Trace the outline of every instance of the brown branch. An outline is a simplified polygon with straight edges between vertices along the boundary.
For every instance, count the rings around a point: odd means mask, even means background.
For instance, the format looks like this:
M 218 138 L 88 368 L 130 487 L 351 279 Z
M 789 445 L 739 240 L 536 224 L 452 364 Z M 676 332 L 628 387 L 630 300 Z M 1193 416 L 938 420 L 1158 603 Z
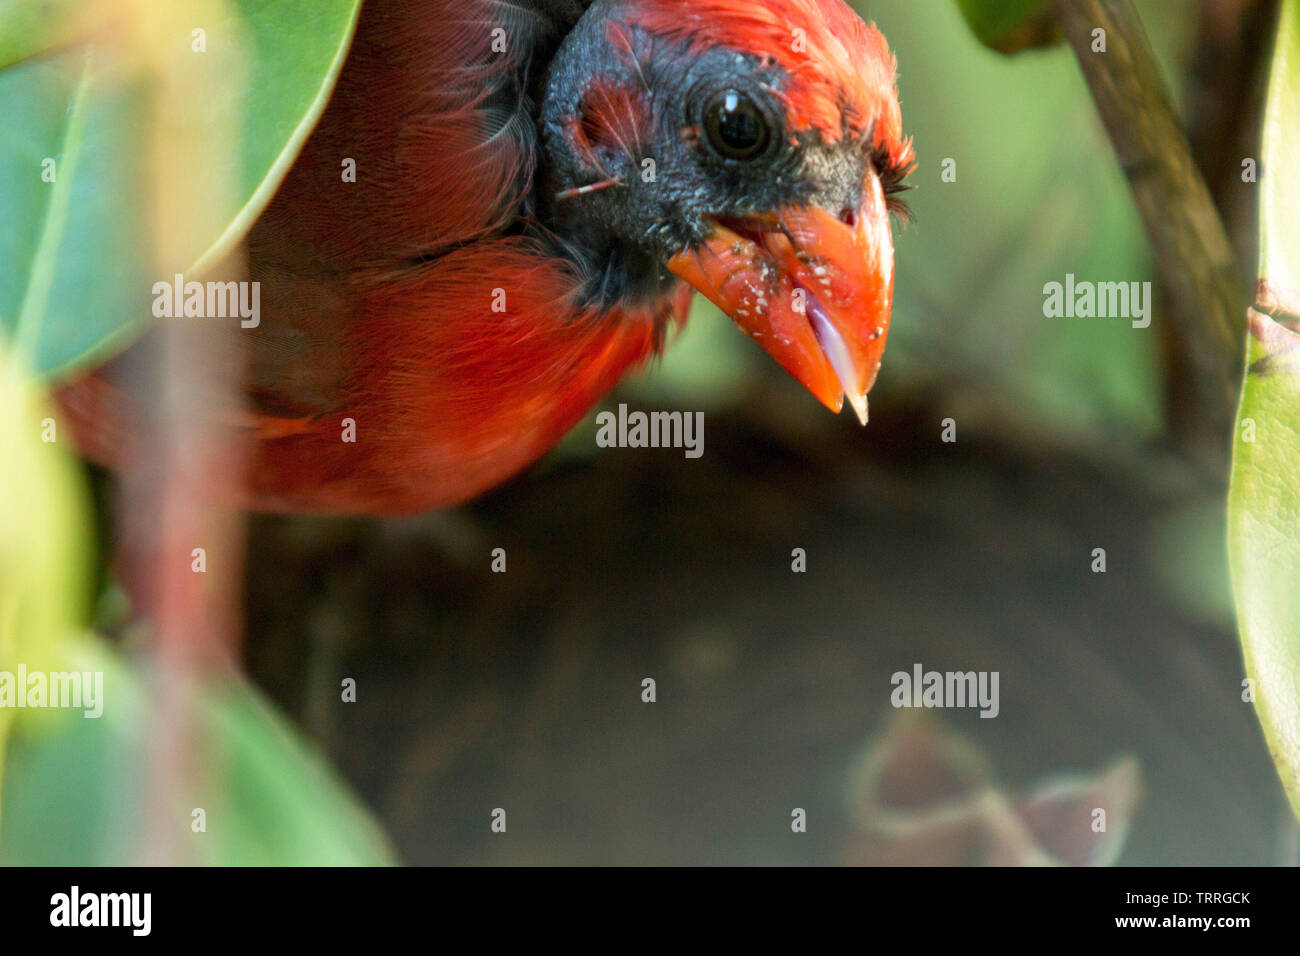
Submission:
M 1213 420 L 1226 421 L 1230 416 L 1244 338 L 1244 321 L 1250 296 L 1220 217 L 1197 166 L 1159 74 L 1153 51 L 1131 0 L 1056 0 L 1057 16 L 1077 58 L 1130 185 L 1150 241 L 1172 312 L 1186 340 L 1193 364 L 1202 380 L 1205 411 Z M 1093 30 L 1105 30 L 1106 52 L 1093 52 Z

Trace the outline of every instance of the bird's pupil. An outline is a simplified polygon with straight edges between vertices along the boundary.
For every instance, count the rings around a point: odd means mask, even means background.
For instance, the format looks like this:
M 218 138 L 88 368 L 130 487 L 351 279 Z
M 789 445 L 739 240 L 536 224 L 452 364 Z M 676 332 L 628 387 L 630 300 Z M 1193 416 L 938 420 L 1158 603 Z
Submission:
M 728 90 L 716 101 L 710 112 L 708 126 L 711 140 L 715 148 L 726 157 L 736 159 L 746 159 L 755 156 L 765 148 L 769 134 L 763 117 L 753 102 L 747 97 L 735 90 Z

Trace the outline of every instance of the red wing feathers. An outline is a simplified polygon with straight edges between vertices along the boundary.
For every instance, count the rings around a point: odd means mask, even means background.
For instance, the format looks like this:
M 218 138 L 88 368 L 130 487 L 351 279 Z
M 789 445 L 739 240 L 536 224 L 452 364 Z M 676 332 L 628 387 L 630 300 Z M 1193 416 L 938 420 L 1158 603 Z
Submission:
M 666 325 L 682 317 L 689 292 L 658 312 L 595 314 L 575 307 L 576 278 L 567 264 L 541 252 L 528 239 L 504 237 L 451 253 L 403 283 L 376 285 L 359 294 L 357 322 L 349 326 L 344 347 L 353 361 L 344 404 L 310 423 L 308 431 L 259 446 L 253 477 L 257 507 L 296 510 L 403 512 L 466 500 L 521 471 L 550 449 L 629 369 L 656 352 Z M 356 445 L 340 442 L 343 418 L 355 421 Z

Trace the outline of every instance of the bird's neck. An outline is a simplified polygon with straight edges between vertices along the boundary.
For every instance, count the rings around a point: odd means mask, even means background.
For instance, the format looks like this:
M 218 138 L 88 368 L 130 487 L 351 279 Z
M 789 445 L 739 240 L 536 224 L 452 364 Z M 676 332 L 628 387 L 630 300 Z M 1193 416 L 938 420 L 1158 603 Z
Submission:
M 539 234 L 555 254 L 571 261 L 582 280 L 583 305 L 600 311 L 653 309 L 678 290 L 679 281 L 664 268 L 664 258 L 648 236 L 672 227 L 657 210 L 630 203 L 631 189 L 641 175 L 647 144 L 636 124 L 651 114 L 639 101 L 627 100 L 629 62 L 608 40 L 607 22 L 622 0 L 595 0 L 572 27 L 550 59 L 532 91 L 539 108 L 539 151 L 532 210 Z M 617 129 L 604 126 L 613 115 Z

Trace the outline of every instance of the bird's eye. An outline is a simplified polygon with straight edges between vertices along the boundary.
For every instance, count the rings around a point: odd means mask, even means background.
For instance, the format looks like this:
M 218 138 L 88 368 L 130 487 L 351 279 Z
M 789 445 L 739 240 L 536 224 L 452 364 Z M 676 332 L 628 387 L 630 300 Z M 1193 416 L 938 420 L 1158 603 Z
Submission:
M 767 118 L 750 97 L 734 89 L 726 91 L 714 99 L 707 108 L 705 119 L 706 131 L 711 147 L 726 159 L 749 160 L 765 152 L 772 138 Z

